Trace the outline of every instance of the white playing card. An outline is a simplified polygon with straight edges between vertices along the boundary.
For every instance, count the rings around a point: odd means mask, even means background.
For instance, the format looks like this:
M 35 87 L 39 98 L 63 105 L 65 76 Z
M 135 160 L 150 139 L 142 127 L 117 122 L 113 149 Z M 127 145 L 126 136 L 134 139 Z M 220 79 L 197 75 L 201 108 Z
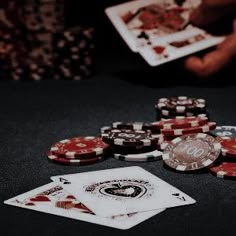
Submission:
M 73 219 L 80 220 L 101 225 L 112 227 L 120 229 L 128 229 L 163 211 L 165 209 L 162 209 L 126 215 L 115 216 L 108 218 L 99 217 L 96 215 L 71 194 L 66 191 L 60 186 L 53 182 L 20 195 L 5 201 L 4 203 L 10 205 L 37 211 L 65 217 Z
M 137 1 L 133 1 L 107 8 L 105 11 L 110 20 L 132 51 L 136 52 L 140 52 L 141 56 L 152 66 L 156 66 L 167 62 L 193 53 L 205 49 L 209 47 L 214 46 L 222 41 L 225 37 L 213 37 L 201 29 L 189 24 L 189 17 L 191 13 L 201 2 L 201 0 L 186 0 L 178 5 L 179 1 L 171 0 L 139 0 Z
M 140 49 L 139 53 L 149 65 L 154 66 L 160 65 L 173 60 L 183 57 L 188 55 L 202 50 L 213 46 L 218 44 L 224 40 L 224 37 L 214 37 L 210 35 L 203 31 L 197 34 L 193 31 L 191 32 L 186 32 L 186 34 L 180 34 L 174 38 L 168 38 L 161 40 L 157 43 L 151 46 L 147 46 Z
M 191 204 L 195 203 L 196 201 L 181 191 L 143 169 L 143 168 L 134 166 L 134 167 L 119 168 L 68 175 L 51 177 L 51 179 L 59 184 L 69 192 L 76 196 L 90 209 L 96 214 L 105 217 L 109 217 L 113 215 L 119 215 L 152 210 L 156 209 L 172 207 Z

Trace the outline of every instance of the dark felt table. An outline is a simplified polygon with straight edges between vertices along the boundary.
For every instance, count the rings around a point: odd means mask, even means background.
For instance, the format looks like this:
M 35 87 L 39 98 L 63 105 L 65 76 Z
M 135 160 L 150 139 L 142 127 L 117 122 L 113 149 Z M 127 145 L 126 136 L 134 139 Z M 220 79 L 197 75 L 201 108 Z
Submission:
M 181 75 L 179 67 L 174 70 L 170 65 L 153 73 L 141 69 L 134 72 L 125 69 L 112 73 L 103 73 L 89 80 L 76 82 L 64 81 L 50 81 L 26 83 L 4 81 L 0 83 L 0 99 L 1 103 L 0 122 L 1 143 L 0 148 L 1 163 L 0 168 L 0 189 L 1 235 L 77 235 L 148 235 L 197 235 L 236 235 L 235 218 L 236 196 L 236 185 L 234 181 L 218 179 L 207 173 L 199 174 L 180 174 L 164 169 L 162 162 L 137 163 L 142 167 L 185 192 L 198 201 L 195 205 L 169 209 L 129 230 L 124 231 L 88 223 L 14 207 L 3 205 L 3 201 L 17 195 L 50 182 L 50 176 L 128 166 L 137 165 L 136 163 L 121 162 L 111 158 L 105 161 L 95 165 L 79 167 L 62 166 L 48 162 L 45 154 L 52 143 L 59 140 L 80 135 L 98 135 L 100 127 L 108 125 L 113 121 L 153 121 L 155 117 L 154 105 L 158 97 L 181 95 L 195 96 L 207 99 L 211 119 L 226 125 L 236 125 L 236 115 L 235 110 L 236 98 L 235 94 L 236 86 L 231 84 L 223 87 L 219 86 L 212 86 L 203 82 L 196 82 L 192 85 L 179 77 L 179 86 L 176 85 L 176 81 L 161 83 L 165 75 L 167 82 L 169 74 L 163 74 L 163 71 L 171 71 L 172 75 Z

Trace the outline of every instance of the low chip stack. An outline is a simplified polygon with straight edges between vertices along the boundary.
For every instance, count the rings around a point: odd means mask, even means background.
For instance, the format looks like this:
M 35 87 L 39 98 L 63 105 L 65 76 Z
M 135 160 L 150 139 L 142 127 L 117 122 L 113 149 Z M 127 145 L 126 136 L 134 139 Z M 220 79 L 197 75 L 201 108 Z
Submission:
M 200 98 L 190 98 L 186 96 L 177 96 L 179 97 L 161 98 L 160 98 L 155 106 L 157 119 L 158 120 L 162 118 L 173 118 L 177 116 L 187 116 L 185 117 L 191 116 L 195 116 L 201 114 L 207 114 L 206 106 L 206 102 L 204 99 Z
M 75 137 L 70 139 L 66 139 L 53 144 L 49 151 L 47 155 L 49 160 L 56 163 L 60 164 L 69 165 L 87 165 L 97 163 L 103 160 L 104 160 L 105 154 L 109 147 L 109 145 L 103 142 L 101 138 L 99 137 L 88 136 L 86 137 Z
M 159 137 L 157 134 L 153 134 L 150 130 L 146 130 L 146 124 L 137 123 L 133 123 L 114 122 L 113 127 L 103 127 L 101 130 L 101 135 L 104 142 L 108 143 L 111 147 L 112 154 L 114 158 L 119 160 L 139 162 L 160 160 L 162 153 L 157 150 L 156 147 Z M 120 129 L 116 128 L 120 126 Z M 131 129 L 126 129 L 129 127 Z
M 164 150 L 169 143 L 175 138 L 179 137 L 183 135 L 189 134 L 204 133 L 208 133 L 216 128 L 216 122 L 210 122 L 208 118 L 205 115 L 201 114 L 203 115 L 185 117 L 183 116 L 178 116 L 174 118 L 170 119 L 163 119 L 154 123 L 155 125 L 160 127 L 160 131 L 161 135 L 158 143 L 158 147 L 160 150 Z
M 209 172 L 213 175 L 219 178 L 236 180 L 236 127 L 234 126 L 217 126 L 215 130 L 212 133 L 221 144 L 221 156 L 219 162 L 210 168 L 209 167 Z

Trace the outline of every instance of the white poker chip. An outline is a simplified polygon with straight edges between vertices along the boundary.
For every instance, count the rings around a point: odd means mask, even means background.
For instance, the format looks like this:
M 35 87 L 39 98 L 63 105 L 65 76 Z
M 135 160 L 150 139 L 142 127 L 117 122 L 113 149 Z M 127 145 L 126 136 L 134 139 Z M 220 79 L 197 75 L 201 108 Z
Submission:
M 112 156 L 116 159 L 124 161 L 133 162 L 142 162 L 157 161 L 162 159 L 162 152 L 157 150 L 154 151 L 145 153 L 135 154 L 129 154 L 127 155 L 119 154 L 116 153 Z

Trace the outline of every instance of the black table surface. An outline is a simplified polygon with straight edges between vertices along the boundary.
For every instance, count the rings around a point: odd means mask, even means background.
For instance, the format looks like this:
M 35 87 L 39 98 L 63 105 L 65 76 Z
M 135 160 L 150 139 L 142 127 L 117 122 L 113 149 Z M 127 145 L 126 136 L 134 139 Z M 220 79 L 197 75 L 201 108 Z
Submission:
M 230 125 L 236 125 L 236 114 L 235 110 L 236 98 L 235 93 L 236 85 L 220 86 L 198 85 L 160 86 L 158 81 L 154 87 L 147 82 L 149 78 L 144 78 L 144 83 L 134 79 L 128 80 L 123 77 L 129 77 L 129 72 L 125 72 L 125 76 L 119 73 L 111 75 L 109 74 L 97 76 L 89 80 L 75 82 L 69 81 L 51 81 L 24 83 L 20 82 L 0 82 L 0 99 L 1 103 L 0 122 L 1 143 L 0 148 L 1 161 L 0 166 L 0 189 L 1 235 L 87 235 L 169 235 L 236 235 L 235 215 L 236 205 L 236 185 L 234 181 L 219 179 L 208 173 L 194 174 L 180 174 L 164 169 L 162 161 L 145 163 L 131 163 L 119 161 L 112 158 L 94 165 L 77 167 L 57 165 L 47 161 L 46 153 L 52 143 L 70 137 L 86 135 L 98 135 L 100 127 L 108 125 L 114 121 L 155 121 L 155 115 L 154 105 L 158 97 L 183 95 L 201 97 L 205 98 L 208 103 L 210 118 L 219 124 Z M 126 167 L 138 165 L 188 194 L 198 202 L 194 205 L 169 209 L 129 230 L 124 231 L 56 216 L 5 205 L 3 201 L 10 198 L 50 182 L 50 176 L 99 170 L 109 168 Z

